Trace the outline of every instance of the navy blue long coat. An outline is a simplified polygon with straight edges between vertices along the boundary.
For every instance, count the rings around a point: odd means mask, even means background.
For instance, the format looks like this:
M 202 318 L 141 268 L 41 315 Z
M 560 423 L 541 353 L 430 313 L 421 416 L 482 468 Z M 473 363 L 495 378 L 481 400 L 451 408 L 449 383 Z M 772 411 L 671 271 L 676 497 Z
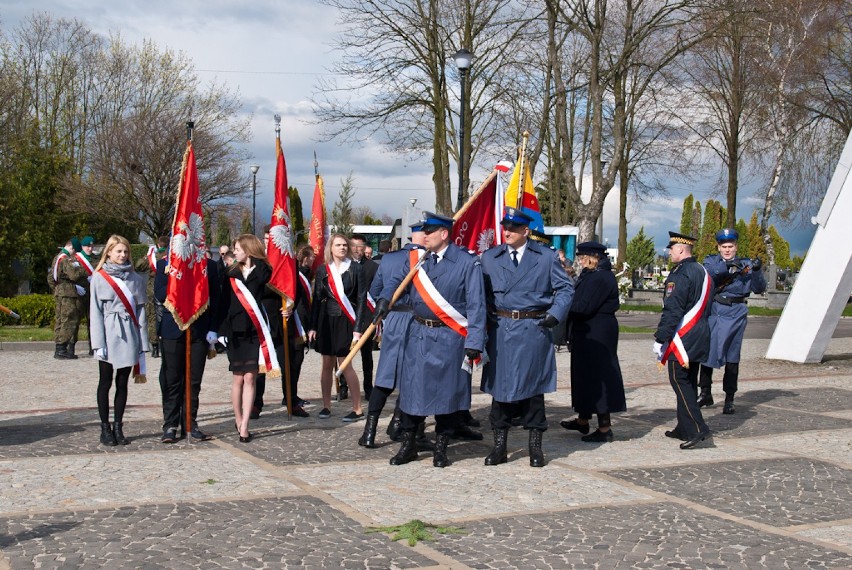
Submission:
M 513 319 L 492 314 L 489 319 L 487 350 L 490 360 L 483 370 L 481 389 L 500 402 L 513 402 L 556 391 L 557 375 L 553 344 L 552 331 L 538 326 L 539 319 Z M 532 312 L 547 312 L 561 322 L 567 317 L 574 293 L 574 286 L 561 264 L 556 252 L 533 241 L 527 241 L 527 246 L 517 268 L 513 264 L 506 245 L 495 246 L 483 253 L 481 259 L 485 284 L 486 298 L 489 309 Z
M 569 315 L 569 327 L 571 338 L 571 384 L 572 406 L 576 412 L 597 413 L 610 413 L 626 411 L 626 400 L 622 375 L 617 355 L 618 337 L 618 324 L 615 314 L 620 306 L 616 279 L 607 263 L 594 270 L 584 269 L 578 277 L 573 303 Z
M 468 320 L 467 337 L 462 336 L 447 326 L 430 328 L 413 319 L 409 323 L 403 358 L 403 373 L 400 378 L 400 406 L 403 412 L 417 416 L 446 414 L 471 408 L 471 375 L 461 369 L 465 348 L 483 351 L 485 347 L 486 313 L 482 273 L 479 259 L 456 245 L 450 243 L 441 262 L 427 267 L 427 273 L 435 287 L 448 302 Z M 436 316 L 413 285 L 408 287 L 413 313 L 421 318 L 437 320 Z M 397 285 L 403 280 L 409 269 L 407 261 L 403 272 L 393 279 L 389 286 L 382 294 L 382 298 L 390 299 Z

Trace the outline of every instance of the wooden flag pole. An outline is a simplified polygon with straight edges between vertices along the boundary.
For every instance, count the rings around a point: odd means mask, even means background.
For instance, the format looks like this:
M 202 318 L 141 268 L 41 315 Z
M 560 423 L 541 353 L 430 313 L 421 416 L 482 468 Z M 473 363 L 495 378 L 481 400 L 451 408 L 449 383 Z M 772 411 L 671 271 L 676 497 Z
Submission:
M 283 323 L 283 331 L 284 339 L 283 343 L 284 347 L 284 367 L 285 389 L 285 394 L 288 416 L 288 420 L 290 422 L 293 408 L 293 404 L 291 396 L 291 382 L 290 365 L 289 342 L 289 337 L 287 320 L 288 320 L 286 316 L 282 315 Z M 282 296 L 282 309 L 287 310 L 286 299 Z M 295 312 L 295 304 L 293 309 Z
M 185 333 L 185 340 L 186 344 L 185 351 L 185 416 L 184 435 L 186 435 L 187 442 L 190 443 L 193 439 L 190 434 L 192 430 L 191 419 L 191 344 L 192 337 L 191 332 L 191 327 L 187 326 Z M 188 121 L 186 125 L 188 144 L 192 144 L 192 139 L 194 126 L 194 122 Z
M 454 220 L 459 219 L 471 206 L 474 202 L 490 183 L 497 175 L 498 171 L 495 168 L 489 175 L 476 191 L 472 194 L 468 200 L 454 215 Z

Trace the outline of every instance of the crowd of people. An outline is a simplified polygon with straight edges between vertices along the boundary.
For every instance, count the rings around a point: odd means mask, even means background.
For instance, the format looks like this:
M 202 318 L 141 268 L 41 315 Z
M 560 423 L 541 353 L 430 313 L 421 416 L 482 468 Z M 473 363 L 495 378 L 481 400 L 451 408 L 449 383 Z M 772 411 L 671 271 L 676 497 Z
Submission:
M 337 400 L 351 399 L 351 409 L 342 422 L 366 421 L 357 445 L 375 449 L 378 422 L 390 394 L 399 393 L 387 434 L 401 446 L 390 462 L 396 466 L 416 460 L 420 452 L 431 451 L 435 467 L 451 465 L 446 451 L 451 439 L 484 439 L 470 413 L 473 372 L 481 368 L 481 390 L 493 398 L 488 418 L 494 445 L 483 461 L 488 467 L 508 462 L 509 429 L 520 426 L 529 434 L 529 463 L 533 468 L 546 465 L 541 439 L 548 426 L 544 396 L 557 390 L 555 344 L 566 343 L 571 351 L 571 402 L 577 417 L 559 422 L 564 429 L 580 432 L 584 442 L 613 442 L 612 414 L 626 411 L 627 405 L 618 354 L 618 289 L 605 246 L 595 242 L 580 243 L 575 250 L 580 272 L 575 277 L 572 263 L 529 228 L 532 219 L 520 209 L 506 208 L 501 223 L 503 243 L 477 256 L 451 242 L 453 219 L 429 212 L 411 227 L 411 242 L 394 252 L 383 242 L 375 259 L 364 235 L 330 234 L 320 265 L 310 245 L 297 250 L 298 283 L 295 298 L 286 303 L 268 286 L 272 275 L 264 241 L 246 233 L 220 248 L 218 261 L 207 261 L 208 307 L 188 326 L 180 326 L 165 305 L 170 278 L 164 237 L 134 265 L 128 240 L 115 234 L 108 239 L 98 260 L 93 255 L 94 238 L 70 239 L 55 258 L 48 277 L 56 299 L 55 359 L 73 359 L 81 317 L 87 313 L 91 354 L 98 360 L 97 400 L 103 445 L 128 445 L 123 425 L 130 376 L 145 382 L 146 354 L 162 359 L 159 378 L 163 412 L 163 444 L 190 437 L 199 442 L 213 439 L 198 427 L 199 396 L 206 362 L 211 351 L 228 353 L 235 430 L 242 444 L 253 440 L 248 424 L 263 412 L 267 378 L 281 377 L 282 403 L 294 417 L 310 417 L 298 388 L 305 352 L 311 348 L 322 357 L 320 420 L 331 417 L 333 387 Z M 655 356 L 666 366 L 677 404 L 677 425 L 664 435 L 680 440 L 681 449 L 693 448 L 711 435 L 700 408 L 713 404 L 711 388 L 712 369 L 724 367 L 725 414 L 732 413 L 749 294 L 766 290 L 760 261 L 737 258 L 737 231 L 725 228 L 716 235 L 719 253 L 698 263 L 692 255 L 695 238 L 670 231 L 671 270 L 664 286 L 662 315 L 654 336 Z M 360 351 L 366 412 L 362 409 L 361 382 L 353 366 L 344 361 L 365 333 L 379 328 L 381 341 L 365 338 Z M 435 441 L 425 436 L 426 417 L 435 418 Z M 185 409 L 187 357 L 190 361 L 189 410 Z M 380 359 L 373 379 L 373 350 L 381 343 Z M 113 416 L 110 422 L 110 393 L 114 385 Z M 597 417 L 597 428 L 591 433 L 592 415 Z

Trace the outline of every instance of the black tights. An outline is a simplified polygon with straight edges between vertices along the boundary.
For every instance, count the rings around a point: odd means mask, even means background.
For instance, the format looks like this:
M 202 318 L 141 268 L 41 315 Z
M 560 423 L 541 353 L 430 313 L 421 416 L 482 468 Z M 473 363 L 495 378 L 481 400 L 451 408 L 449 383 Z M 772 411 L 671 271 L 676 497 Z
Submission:
M 109 362 L 103 361 L 99 361 L 99 379 L 97 391 L 97 402 L 101 423 L 109 423 L 109 393 L 112 386 L 113 378 L 113 366 Z M 126 367 L 115 370 L 115 381 L 116 389 L 114 401 L 114 419 L 117 424 L 122 422 L 128 395 L 128 382 L 132 367 Z

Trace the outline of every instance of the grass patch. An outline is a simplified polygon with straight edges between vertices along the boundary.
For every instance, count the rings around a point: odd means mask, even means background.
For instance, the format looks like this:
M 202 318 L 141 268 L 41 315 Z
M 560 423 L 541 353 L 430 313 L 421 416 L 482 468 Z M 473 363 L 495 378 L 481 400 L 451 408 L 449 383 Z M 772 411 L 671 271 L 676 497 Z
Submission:
M 449 526 L 445 527 L 433 525 L 416 519 L 402 525 L 377 527 L 368 527 L 364 532 L 368 534 L 373 533 L 396 533 L 390 538 L 394 541 L 406 539 L 409 546 L 415 546 L 419 540 L 428 541 L 434 541 L 434 537 L 430 529 L 434 529 L 439 534 L 467 534 L 463 528 Z
M 39 341 L 52 342 L 54 339 L 54 333 L 53 328 L 18 325 L 0 326 L 0 342 L 14 342 Z M 79 330 L 78 340 L 88 340 L 88 335 L 85 327 L 81 326 Z
M 625 326 L 619 325 L 619 333 L 630 333 L 653 334 L 656 329 L 649 327 L 645 327 Z
M 654 305 L 640 305 L 622 304 L 619 311 L 645 312 L 654 313 L 661 313 L 662 309 L 662 306 L 658 304 Z

